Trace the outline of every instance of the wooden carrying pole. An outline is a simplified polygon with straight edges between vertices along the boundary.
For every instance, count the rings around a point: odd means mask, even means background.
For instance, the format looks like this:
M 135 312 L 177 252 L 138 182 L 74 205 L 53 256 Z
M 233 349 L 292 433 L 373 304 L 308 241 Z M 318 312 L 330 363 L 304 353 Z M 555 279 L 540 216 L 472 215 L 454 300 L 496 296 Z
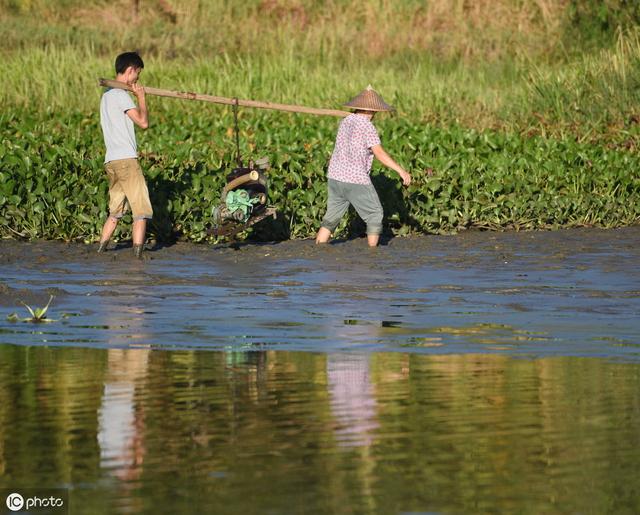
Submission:
M 257 101 L 236 99 L 188 92 L 181 92 L 161 89 L 144 86 L 144 93 L 157 96 L 209 102 L 230 105 L 268 109 L 297 113 L 343 117 L 351 114 L 350 112 L 338 110 L 317 108 Z M 112 88 L 117 88 L 132 91 L 132 87 L 120 81 L 100 78 L 99 81 L 100 86 Z

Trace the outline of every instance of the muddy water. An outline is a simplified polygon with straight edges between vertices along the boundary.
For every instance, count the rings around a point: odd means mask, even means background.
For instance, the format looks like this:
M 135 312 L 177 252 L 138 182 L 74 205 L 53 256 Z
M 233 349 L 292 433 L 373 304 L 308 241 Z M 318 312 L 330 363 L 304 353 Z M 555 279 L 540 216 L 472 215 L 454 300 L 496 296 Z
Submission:
M 0 242 L 0 488 L 41 487 L 68 488 L 72 513 L 635 513 L 640 511 L 640 274 L 638 268 L 640 227 L 612 231 L 582 230 L 541 233 L 471 233 L 459 236 L 395 239 L 372 251 L 361 239 L 317 248 L 310 241 L 213 247 L 182 244 L 150 251 L 144 263 L 133 260 L 127 247 L 99 256 L 81 244 Z M 48 325 L 7 321 L 8 313 L 29 314 L 20 303 L 43 306 L 53 293 Z
M 640 359 L 640 249 L 640 228 L 611 231 L 582 230 L 540 233 L 471 234 L 453 237 L 430 237 L 391 240 L 388 245 L 370 251 L 360 239 L 318 249 L 309 240 L 234 248 L 179 245 L 148 253 L 148 261 L 136 262 L 127 247 L 97 257 L 87 246 L 52 243 L 0 243 L 0 336 L 2 342 L 26 345 L 75 345 L 112 348 L 142 347 L 180 349 L 273 349 L 329 352 L 336 350 L 397 351 L 435 354 L 452 353 L 504 353 L 534 357 L 553 355 L 593 356 L 633 360 Z M 49 314 L 57 323 L 37 325 L 5 322 L 7 313 L 29 314 L 19 301 L 42 306 L 51 293 L 55 295 Z

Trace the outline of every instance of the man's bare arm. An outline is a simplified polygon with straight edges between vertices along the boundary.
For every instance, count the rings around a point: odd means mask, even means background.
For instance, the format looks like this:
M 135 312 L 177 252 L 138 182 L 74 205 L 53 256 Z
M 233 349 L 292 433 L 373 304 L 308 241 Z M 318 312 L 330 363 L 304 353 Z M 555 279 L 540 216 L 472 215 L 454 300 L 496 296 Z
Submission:
M 126 111 L 126 113 L 136 125 L 143 129 L 147 129 L 149 125 L 148 118 L 148 111 L 147 111 L 145 94 L 143 85 L 133 84 L 132 87 L 133 92 L 137 98 L 138 102 L 138 107 Z

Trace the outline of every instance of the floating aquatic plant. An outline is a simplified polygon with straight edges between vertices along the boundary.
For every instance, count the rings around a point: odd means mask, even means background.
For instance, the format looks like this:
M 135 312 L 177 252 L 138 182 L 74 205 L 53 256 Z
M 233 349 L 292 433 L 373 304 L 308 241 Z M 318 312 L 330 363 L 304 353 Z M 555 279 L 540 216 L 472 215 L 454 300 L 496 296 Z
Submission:
M 46 318 L 46 314 L 49 307 L 54 297 L 51 295 L 49 300 L 45 306 L 41 308 L 36 308 L 34 309 L 25 303 L 21 301 L 22 304 L 27 308 L 31 315 L 31 317 L 20 318 L 17 313 L 13 313 L 7 316 L 9 321 L 16 322 L 20 321 L 21 322 L 44 323 L 54 322 L 55 320 Z

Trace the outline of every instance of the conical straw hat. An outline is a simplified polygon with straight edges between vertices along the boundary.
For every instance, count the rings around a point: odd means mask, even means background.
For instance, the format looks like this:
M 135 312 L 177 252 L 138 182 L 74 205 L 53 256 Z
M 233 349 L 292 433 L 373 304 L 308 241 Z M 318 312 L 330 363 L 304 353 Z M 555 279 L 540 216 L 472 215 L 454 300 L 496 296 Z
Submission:
M 368 85 L 366 89 L 358 95 L 345 104 L 344 106 L 362 110 L 375 111 L 394 111 L 393 107 L 384 102 L 383 98 L 375 91 L 373 89 L 371 85 Z

